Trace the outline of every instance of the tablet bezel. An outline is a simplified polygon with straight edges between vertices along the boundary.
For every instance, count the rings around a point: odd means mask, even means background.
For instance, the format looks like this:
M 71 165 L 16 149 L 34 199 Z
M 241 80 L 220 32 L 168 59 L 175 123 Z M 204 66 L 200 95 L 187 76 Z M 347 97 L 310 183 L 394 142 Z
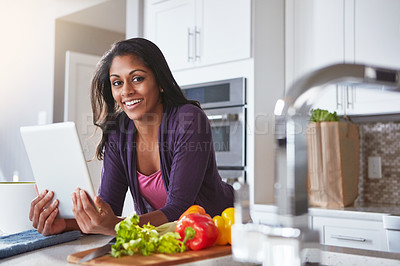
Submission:
M 75 218 L 72 209 L 72 194 L 77 187 L 86 191 L 92 199 L 96 195 L 81 145 L 74 121 L 42 125 L 21 127 L 20 131 L 31 166 L 35 180 L 39 190 L 42 191 L 46 189 L 55 193 L 53 199 L 59 199 L 59 212 L 58 216 L 61 218 Z

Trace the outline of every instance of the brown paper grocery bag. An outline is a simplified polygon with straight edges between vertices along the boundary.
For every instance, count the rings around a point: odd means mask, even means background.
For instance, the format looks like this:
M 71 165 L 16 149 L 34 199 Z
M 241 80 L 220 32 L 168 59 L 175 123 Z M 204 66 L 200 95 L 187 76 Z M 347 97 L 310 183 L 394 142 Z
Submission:
M 307 134 L 308 160 L 308 188 L 309 202 L 310 206 L 315 206 L 327 208 L 342 208 L 353 204 L 358 195 L 358 188 L 360 161 L 360 139 L 358 126 L 350 122 L 313 122 L 308 125 Z

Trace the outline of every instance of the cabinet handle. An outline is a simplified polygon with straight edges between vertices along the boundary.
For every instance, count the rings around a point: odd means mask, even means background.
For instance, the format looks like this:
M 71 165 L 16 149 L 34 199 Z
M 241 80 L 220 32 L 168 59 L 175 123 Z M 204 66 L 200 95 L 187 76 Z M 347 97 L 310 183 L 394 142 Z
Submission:
M 347 107 L 349 110 L 350 106 L 353 110 L 354 106 L 354 89 L 351 85 L 350 87 L 348 87 L 346 91 L 347 91 Z
M 195 61 L 199 60 L 200 62 L 200 29 L 196 27 L 195 28 Z
M 336 109 L 339 110 L 343 109 L 343 100 L 342 91 L 342 87 L 338 85 L 336 85 Z
M 188 53 L 187 58 L 188 62 L 190 62 L 194 60 L 194 57 L 191 55 L 193 54 L 192 49 L 192 38 L 194 37 L 194 33 L 192 32 L 190 28 L 188 28 Z
M 331 235 L 331 239 L 332 238 L 340 240 L 354 241 L 359 242 L 366 242 L 367 240 L 368 239 L 357 237 L 348 236 L 338 235 Z

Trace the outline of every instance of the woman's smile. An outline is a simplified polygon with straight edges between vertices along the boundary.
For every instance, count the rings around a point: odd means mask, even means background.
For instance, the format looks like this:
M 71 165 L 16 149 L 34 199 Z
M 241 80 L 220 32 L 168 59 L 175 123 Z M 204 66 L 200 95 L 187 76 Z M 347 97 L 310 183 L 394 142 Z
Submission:
M 126 109 L 131 110 L 141 103 L 145 99 L 141 98 L 140 99 L 128 100 L 122 103 L 126 106 Z

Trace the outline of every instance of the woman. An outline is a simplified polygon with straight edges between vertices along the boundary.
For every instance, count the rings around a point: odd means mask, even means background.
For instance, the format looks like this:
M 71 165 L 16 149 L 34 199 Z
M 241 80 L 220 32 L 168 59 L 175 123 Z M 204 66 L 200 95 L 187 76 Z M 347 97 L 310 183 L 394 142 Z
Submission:
M 187 100 L 174 79 L 162 53 L 154 43 L 141 38 L 134 38 L 116 43 L 100 60 L 92 82 L 92 108 L 94 115 L 94 123 L 102 129 L 103 135 L 96 153 L 97 157 L 104 160 L 99 195 L 94 198 L 95 208 L 84 191 L 77 189 L 72 196 L 75 220 L 56 219 L 58 201 L 44 209 L 53 196 L 52 192 L 45 191 L 32 202 L 30 216 L 34 227 L 44 235 L 75 229 L 79 229 L 86 233 L 97 233 L 115 235 L 114 225 L 122 220 L 121 215 L 126 192 L 129 186 L 134 202 L 135 210 L 140 216 L 140 224 L 150 223 L 155 226 L 171 221 L 177 220 L 182 213 L 193 204 L 200 204 L 212 216 L 219 214 L 226 208 L 233 206 L 233 190 L 231 186 L 222 181 L 217 170 L 210 126 L 206 116 L 197 102 Z

